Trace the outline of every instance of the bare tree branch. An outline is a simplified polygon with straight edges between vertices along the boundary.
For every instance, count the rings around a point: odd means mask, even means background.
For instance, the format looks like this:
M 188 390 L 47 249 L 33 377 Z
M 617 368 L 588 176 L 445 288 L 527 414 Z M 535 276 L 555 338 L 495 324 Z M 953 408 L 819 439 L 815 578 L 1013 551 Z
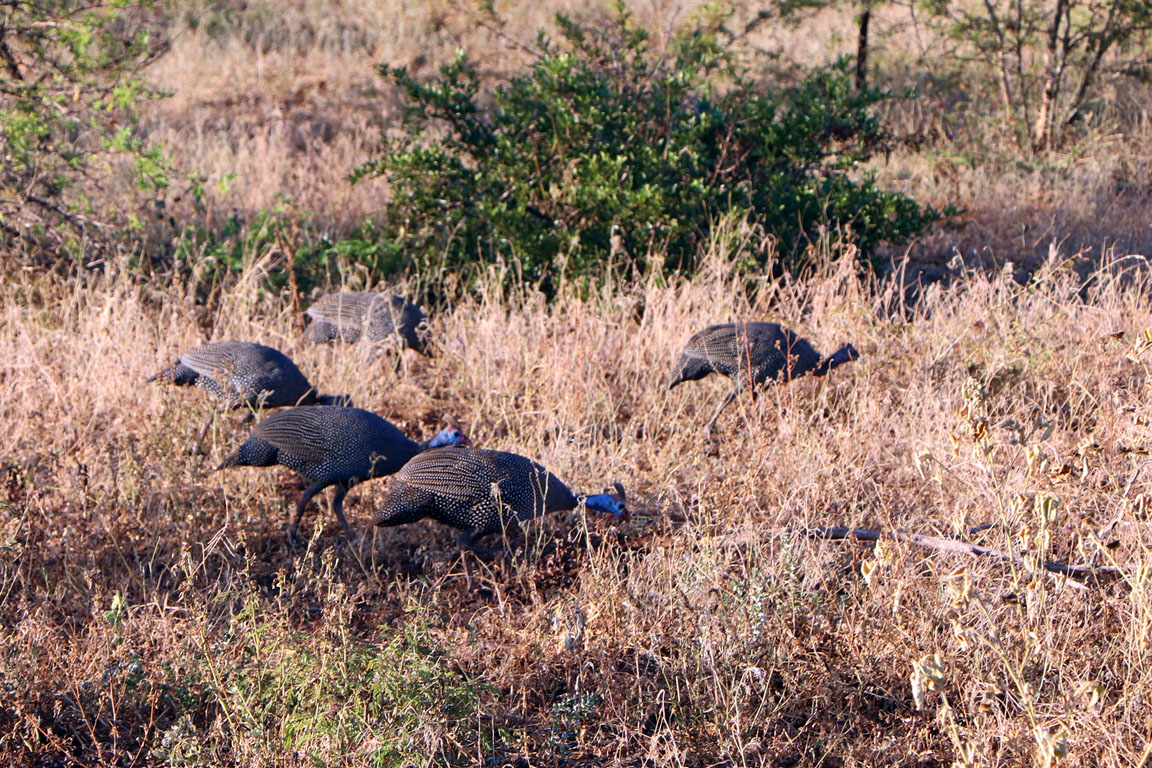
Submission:
M 984 0 L 984 4 L 987 11 L 993 34 L 997 41 L 997 48 L 999 52 L 1001 97 L 1006 119 L 1012 129 L 1014 135 L 1018 135 L 1016 116 L 1013 107 L 1013 99 L 1011 93 L 1008 57 L 1008 48 L 1003 27 L 994 5 L 990 0 Z
M 18 63 L 5 37 L 6 28 L 0 25 L 0 58 L 4 63 L 6 68 L 14 79 L 22 82 L 24 78 Z
M 1031 564 L 1022 556 L 1004 553 L 982 546 L 963 541 L 910 533 L 898 530 L 881 530 L 835 526 L 808 526 L 792 530 L 810 538 L 833 540 L 855 539 L 866 541 L 893 540 L 911 543 L 941 551 L 980 557 L 1005 564 L 1014 564 L 1026 567 Z M 1051 573 L 1071 577 L 1097 580 L 1104 576 L 1115 577 L 1124 576 L 1123 572 L 1116 568 L 1101 566 L 1073 565 L 1047 560 L 1042 563 L 1043 570 Z M 1084 585 L 1077 582 L 1068 582 L 1076 588 L 1085 589 Z
M 1045 49 L 1046 53 L 1045 70 L 1040 104 L 1033 130 L 1033 149 L 1038 150 L 1048 145 L 1050 136 L 1050 128 L 1065 64 L 1069 53 L 1067 37 L 1069 23 L 1066 25 L 1063 50 L 1060 49 L 1060 28 L 1065 19 L 1070 0 L 1057 0 L 1046 35 Z
M 1116 39 L 1115 20 L 1118 7 L 1118 2 L 1111 2 L 1109 9 L 1109 13 L 1102 30 L 1096 41 L 1094 54 L 1089 63 L 1085 66 L 1079 87 L 1068 107 L 1068 116 L 1065 120 L 1066 124 L 1072 122 L 1079 114 L 1080 108 L 1087 96 L 1088 90 L 1094 81 L 1104 56 Z

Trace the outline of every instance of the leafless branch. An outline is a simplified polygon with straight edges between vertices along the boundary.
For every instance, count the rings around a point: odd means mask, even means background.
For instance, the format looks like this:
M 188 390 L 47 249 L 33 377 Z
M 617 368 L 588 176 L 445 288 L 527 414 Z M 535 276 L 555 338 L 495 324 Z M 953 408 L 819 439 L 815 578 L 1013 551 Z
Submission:
M 13 78 L 18 81 L 23 81 L 24 78 L 14 54 L 5 38 L 6 28 L 0 25 L 0 60 L 4 61 L 5 67 Z
M 941 551 L 980 557 L 1005 564 L 1029 565 L 1025 558 L 1015 554 L 1004 553 L 982 546 L 959 540 L 928 536 L 896 530 L 882 530 L 836 526 L 808 526 L 792 530 L 810 538 L 833 540 L 853 539 L 867 541 L 893 540 L 911 543 Z M 1041 564 L 1045 571 L 1069 577 L 1097 580 L 1104 576 L 1113 577 L 1123 576 L 1123 572 L 1113 567 L 1068 564 L 1046 560 Z M 1084 585 L 1077 582 L 1068 582 L 1076 588 L 1085 589 Z

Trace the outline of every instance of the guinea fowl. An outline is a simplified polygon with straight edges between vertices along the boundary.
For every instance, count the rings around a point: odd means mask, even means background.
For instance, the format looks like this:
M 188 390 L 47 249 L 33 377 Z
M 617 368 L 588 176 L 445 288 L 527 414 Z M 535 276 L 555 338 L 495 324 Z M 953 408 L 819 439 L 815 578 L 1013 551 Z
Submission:
M 351 529 L 342 512 L 344 497 L 352 486 L 365 480 L 395 473 L 424 449 L 467 444 L 469 438 L 457 427 L 446 428 L 427 442 L 417 443 L 406 436 L 394 425 L 376 414 L 361 409 L 336 406 L 317 406 L 306 408 L 296 408 L 275 413 L 259 423 L 244 444 L 218 467 L 283 465 L 295 471 L 310 482 L 289 518 L 287 533 L 290 542 L 297 543 L 297 528 L 304 509 L 315 495 L 328 486 L 336 486 L 332 507 L 345 533 L 351 535 Z
M 197 386 L 228 402 L 230 408 L 271 408 L 287 406 L 321 404 L 338 404 L 346 398 L 318 394 L 294 362 L 278 349 L 255 343 L 223 340 L 188 349 L 170 366 L 147 379 L 146 383 L 157 381 L 183 386 Z
M 401 348 L 406 347 L 427 355 L 427 319 L 420 307 L 398 295 L 367 292 L 341 292 L 322 296 L 305 312 L 313 321 L 306 330 L 303 338 L 303 342 L 324 343 L 338 341 L 353 343 L 364 337 L 373 342 L 380 342 L 390 337 L 395 338 Z
M 146 384 L 155 381 L 182 386 L 197 386 L 226 401 L 231 409 L 247 408 L 251 409 L 244 419 L 245 423 L 251 420 L 256 409 L 319 404 L 334 405 L 352 405 L 348 396 L 319 395 L 293 361 L 279 350 L 260 344 L 238 341 L 222 341 L 191 348 L 183 353 L 173 364 L 147 379 Z M 191 451 L 199 454 L 214 417 L 208 416 Z
M 735 380 L 735 385 L 722 401 L 707 425 L 706 432 L 710 434 L 722 411 L 744 389 L 749 389 L 754 400 L 756 396 L 756 386 L 768 382 L 787 382 L 807 374 L 822 376 L 841 364 L 858 359 L 860 353 L 849 343 L 827 358 L 822 358 L 809 342 L 777 324 L 764 322 L 712 324 L 689 339 L 680 355 L 665 390 L 670 390 L 682 382 L 702 379 L 714 371 Z
M 462 548 L 483 551 L 475 544 L 478 539 L 548 512 L 572 509 L 581 505 L 625 519 L 629 516 L 623 487 L 616 483 L 617 494 L 576 495 L 563 483 L 539 464 L 525 457 L 507 452 L 470 448 L 428 450 L 413 458 L 391 479 L 389 490 L 375 524 L 379 526 L 401 525 L 428 517 L 462 530 L 458 540 Z

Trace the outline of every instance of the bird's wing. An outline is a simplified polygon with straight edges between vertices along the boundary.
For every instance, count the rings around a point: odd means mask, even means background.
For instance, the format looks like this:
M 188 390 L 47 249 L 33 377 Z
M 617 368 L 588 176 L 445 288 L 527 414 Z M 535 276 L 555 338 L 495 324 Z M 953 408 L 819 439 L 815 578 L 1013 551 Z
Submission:
M 733 357 L 737 344 L 737 334 L 734 326 L 730 324 L 724 324 L 709 327 L 692 336 L 686 344 L 682 354 L 690 358 L 708 360 L 726 359 Z
M 214 378 L 229 377 L 237 370 L 238 361 L 235 349 L 224 343 L 215 343 L 189 349 L 180 356 L 180 362 L 200 375 Z
M 432 493 L 460 501 L 471 501 L 482 500 L 487 494 L 493 482 L 500 482 L 500 478 L 486 452 L 475 451 L 465 448 L 451 447 L 425 451 L 416 456 L 405 465 L 396 477 L 406 484 Z
M 364 292 L 343 292 L 323 296 L 307 309 L 305 314 L 315 320 L 333 323 L 342 326 L 361 324 L 376 295 Z
M 324 421 L 323 409 L 314 407 L 301 407 L 273 414 L 261 422 L 253 429 L 252 436 L 274 445 L 281 451 L 307 461 L 323 462 L 327 457 L 339 452 L 344 443 Z

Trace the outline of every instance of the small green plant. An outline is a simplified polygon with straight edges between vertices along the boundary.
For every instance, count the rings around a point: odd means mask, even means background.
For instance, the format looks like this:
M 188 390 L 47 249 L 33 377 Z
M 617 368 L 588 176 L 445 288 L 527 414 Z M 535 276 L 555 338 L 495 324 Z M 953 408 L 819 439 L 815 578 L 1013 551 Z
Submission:
M 786 267 L 802 264 L 810 245 L 832 230 L 856 243 L 867 257 L 879 242 L 903 243 L 941 215 L 901 194 L 882 191 L 860 166 L 887 140 L 871 109 L 886 94 L 852 88 L 846 62 L 816 73 L 798 86 L 772 90 L 748 78 L 715 26 L 698 26 L 677 34 L 666 49 L 658 49 L 620 6 L 608 25 L 582 24 L 560 15 L 561 44 L 539 36 L 539 55 L 529 68 L 484 94 L 475 65 L 462 52 L 430 82 L 421 82 L 402 69 L 383 69 L 405 95 L 402 137 L 388 140 L 381 155 L 358 169 L 353 177 L 386 176 L 393 190 L 381 236 L 393 241 L 417 271 L 462 270 L 473 264 L 515 259 L 527 280 L 619 270 L 692 270 L 712 227 L 727 215 L 743 214 L 772 235 Z
M 448 655 L 439 646 L 430 628 L 417 613 L 399 631 L 380 630 L 379 643 L 362 641 L 351 636 L 346 625 L 347 595 L 338 584 L 327 595 L 329 633 L 319 635 L 261 622 L 258 602 L 250 602 L 231 625 L 245 649 L 231 663 L 216 670 L 217 694 L 231 726 L 255 736 L 271 750 L 305 756 L 317 764 L 351 760 L 373 765 L 429 764 L 439 759 L 454 763 L 464 758 L 461 745 L 473 739 L 472 725 L 479 711 L 499 694 L 492 687 L 453 672 Z
M 382 237 L 379 228 L 368 221 L 340 239 L 312 224 L 310 213 L 284 204 L 270 210 L 262 208 L 250 220 L 233 214 L 213 228 L 199 224 L 186 226 L 171 251 L 171 259 L 191 271 L 198 295 L 206 298 L 220 283 L 241 274 L 255 262 L 259 261 L 263 288 L 275 292 L 290 289 L 307 294 L 317 287 L 349 283 L 340 273 L 354 263 L 363 274 L 393 275 L 402 271 L 404 260 L 395 243 Z M 146 269 L 139 259 L 131 262 L 135 269 Z
M 563 696 L 553 704 L 551 733 L 547 743 L 557 754 L 564 755 L 568 754 L 576 742 L 581 725 L 595 710 L 602 700 L 601 696 L 593 691 Z

